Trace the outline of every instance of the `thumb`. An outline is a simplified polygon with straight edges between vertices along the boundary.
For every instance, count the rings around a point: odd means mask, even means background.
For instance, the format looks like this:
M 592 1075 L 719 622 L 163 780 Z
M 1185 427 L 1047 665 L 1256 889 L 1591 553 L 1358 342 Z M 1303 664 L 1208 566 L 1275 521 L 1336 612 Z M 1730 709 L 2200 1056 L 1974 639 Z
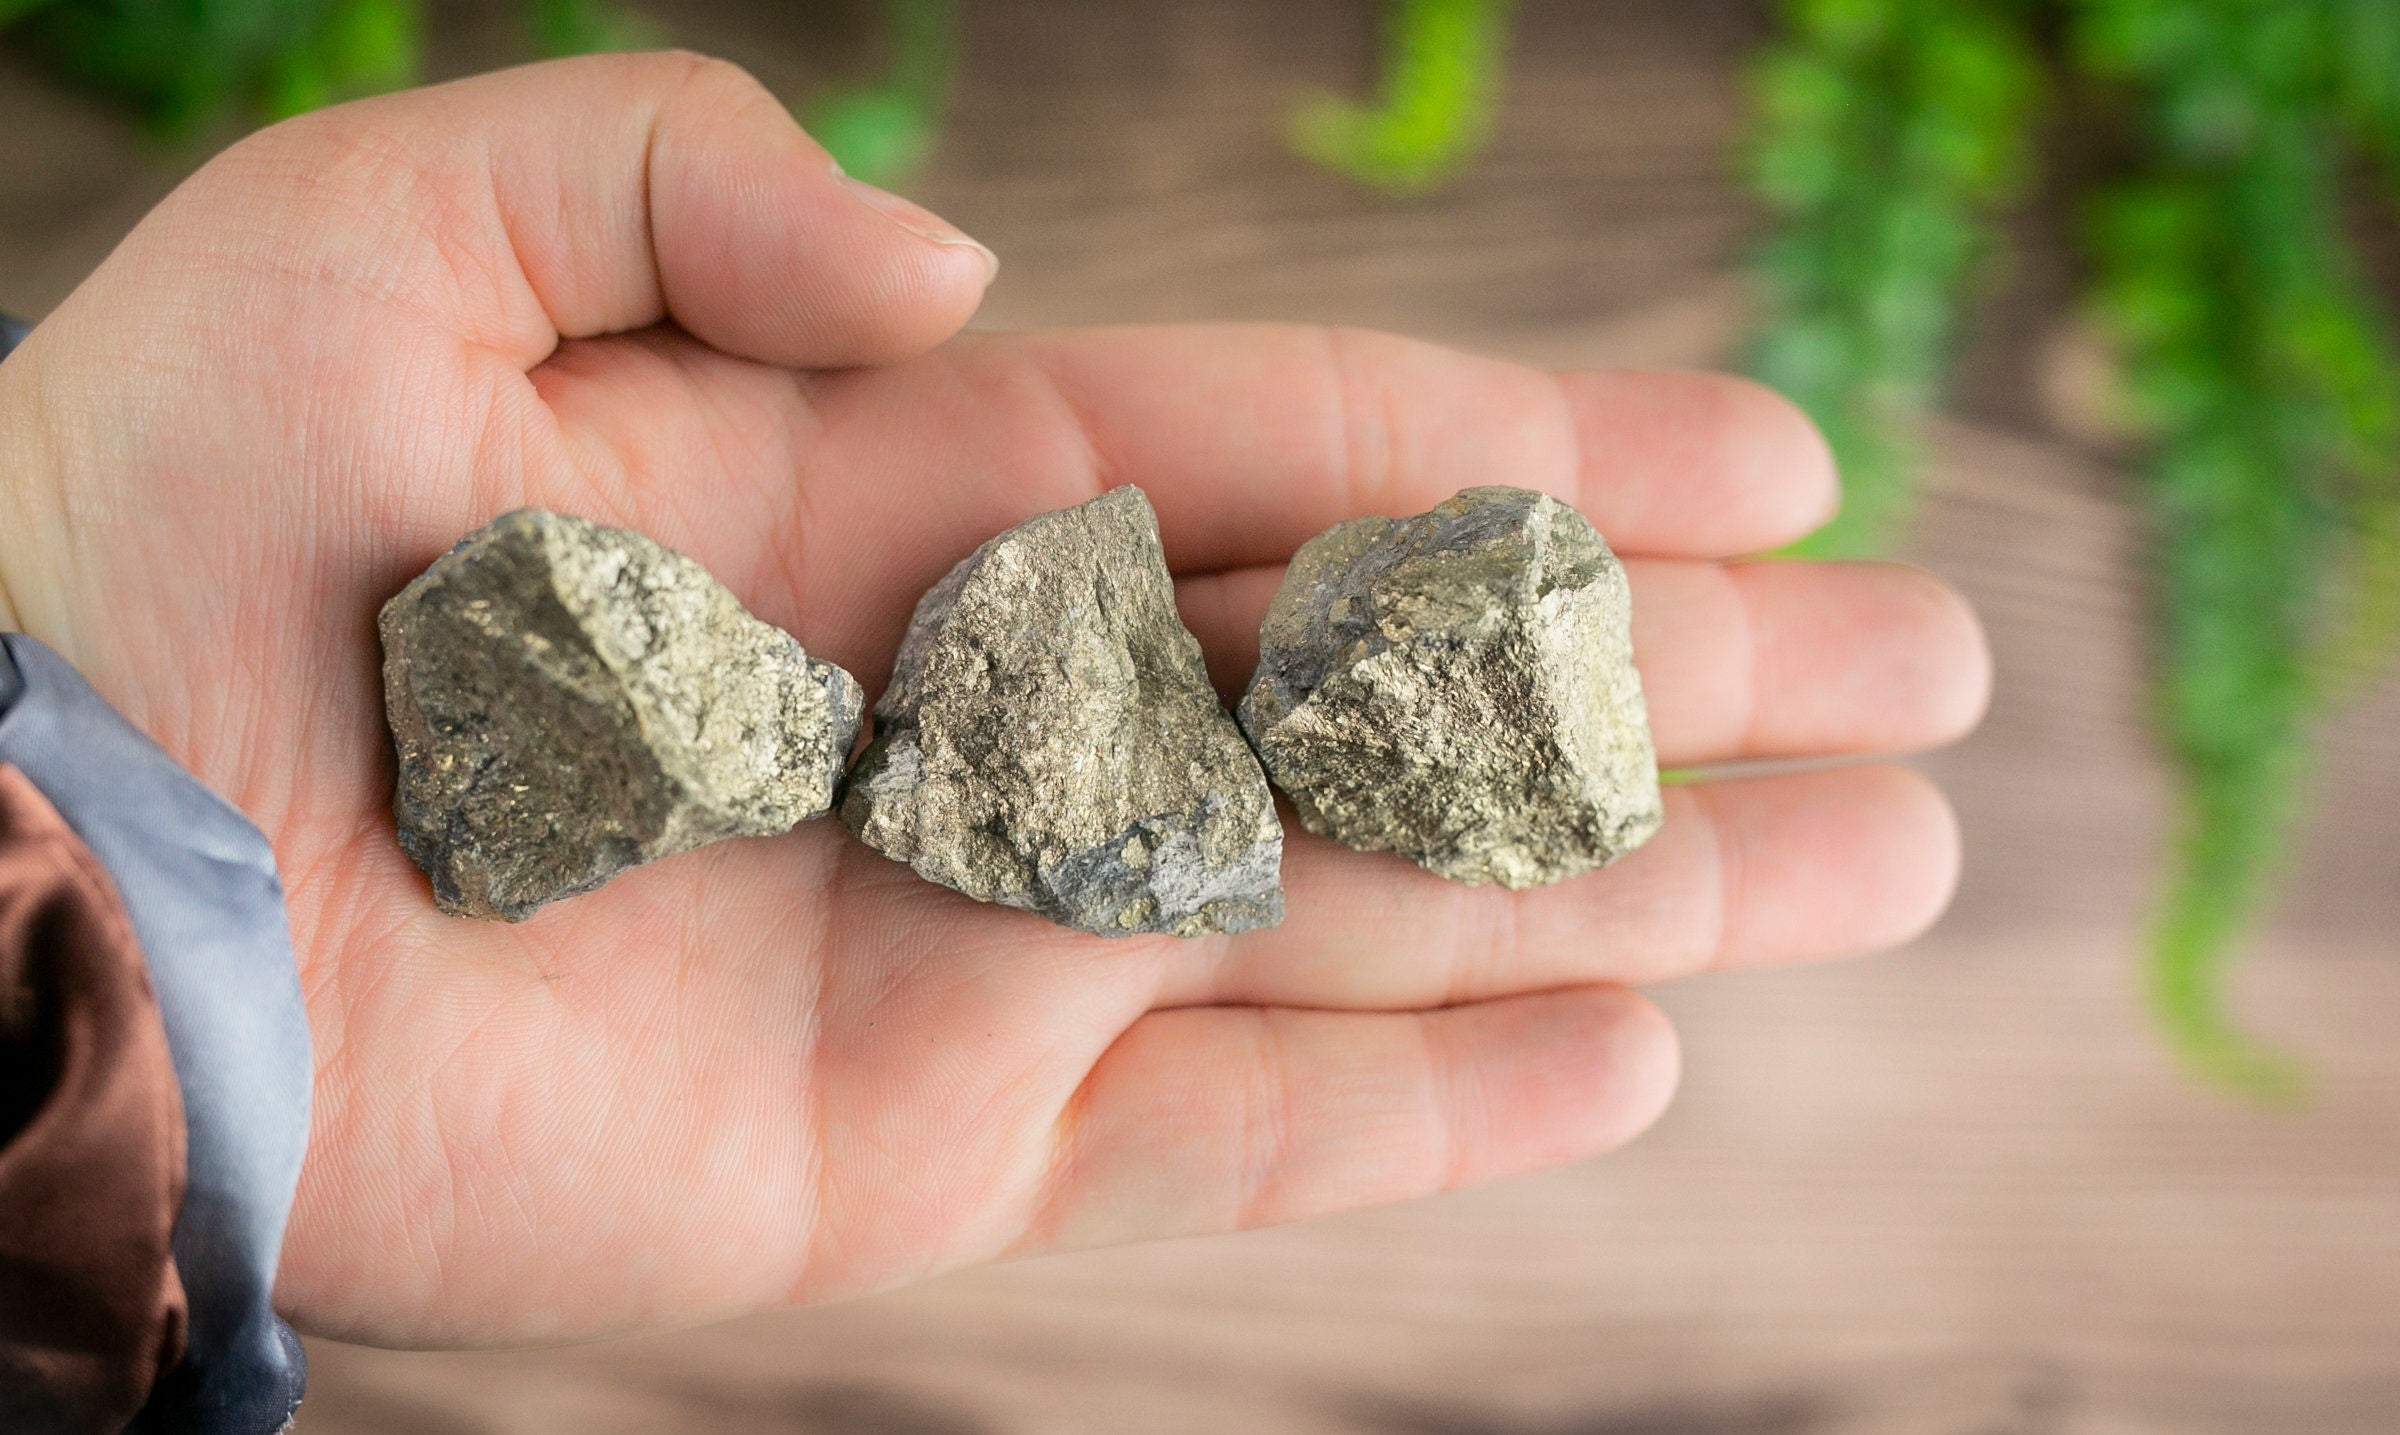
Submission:
M 309 271 L 382 292 L 405 284 L 417 308 L 465 339 L 508 351 L 530 369 L 566 339 L 626 331 L 669 320 L 720 351 L 779 365 L 813 367 L 888 363 L 920 353 L 954 334 L 972 314 L 998 264 L 988 250 L 928 211 L 845 177 L 772 94 L 736 66 L 690 54 L 603 55 L 541 64 L 330 109 L 269 129 L 227 153 L 212 178 L 280 197 Z

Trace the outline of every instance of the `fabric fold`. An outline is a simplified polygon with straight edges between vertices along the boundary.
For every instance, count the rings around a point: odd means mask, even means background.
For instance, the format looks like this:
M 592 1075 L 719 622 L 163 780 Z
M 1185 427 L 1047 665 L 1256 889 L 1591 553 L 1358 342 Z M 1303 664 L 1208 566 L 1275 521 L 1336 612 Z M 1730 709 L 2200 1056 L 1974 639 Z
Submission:
M 274 855 L 259 830 L 122 718 L 58 654 L 22 635 L 0 635 L 0 649 L 17 669 L 21 691 L 0 716 L 0 763 L 12 764 L 37 788 L 113 880 L 155 992 L 185 1117 L 186 1185 L 171 1244 L 189 1310 L 183 1361 L 162 1379 L 132 1430 L 168 1435 L 266 1435 L 285 1426 L 305 1384 L 298 1344 L 273 1313 L 270 1292 L 307 1137 L 312 1070 L 309 1037 Z
M 184 1117 L 163 1026 L 128 919 L 102 868 L 28 778 L 0 765 L 0 1428 L 21 1435 L 112 1435 L 127 1425 L 183 1351 L 186 1306 L 169 1247 L 184 1180 Z

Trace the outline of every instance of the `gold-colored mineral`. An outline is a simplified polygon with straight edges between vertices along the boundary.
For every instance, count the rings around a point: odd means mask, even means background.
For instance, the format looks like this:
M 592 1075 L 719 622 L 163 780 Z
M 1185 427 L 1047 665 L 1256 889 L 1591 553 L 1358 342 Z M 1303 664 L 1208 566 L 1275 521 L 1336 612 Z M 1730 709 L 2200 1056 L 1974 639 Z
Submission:
M 1624 570 L 1591 524 L 1572 508 L 1530 490 L 1482 486 L 1411 519 L 1360 518 L 1319 535 L 1297 553 L 1261 627 L 1261 659 L 1239 717 L 1273 782 L 1292 798 L 1306 827 L 1359 850 L 1396 852 L 1449 879 L 1521 888 L 1561 879 L 1606 863 L 1648 840 L 1663 818 L 1654 752 L 1630 644 L 1630 597 Z
M 1077 507 L 1039 515 L 981 545 L 921 599 L 875 715 L 875 736 L 850 776 L 841 816 L 861 839 L 937 883 L 1099 935 L 1232 933 L 1279 922 L 1281 830 L 1264 773 L 1210 686 L 1197 642 L 1179 619 L 1152 508 L 1139 489 L 1127 485 Z
M 472 534 L 387 604 L 380 617 L 388 717 L 400 760 L 396 806 L 401 846 L 428 875 L 441 908 L 459 915 L 517 921 L 547 902 L 589 890 L 627 869 L 728 837 L 774 835 L 828 810 L 860 724 L 864 693 L 845 670 L 808 655 L 791 635 L 756 618 L 698 564 L 634 532 L 542 510 L 518 510 Z

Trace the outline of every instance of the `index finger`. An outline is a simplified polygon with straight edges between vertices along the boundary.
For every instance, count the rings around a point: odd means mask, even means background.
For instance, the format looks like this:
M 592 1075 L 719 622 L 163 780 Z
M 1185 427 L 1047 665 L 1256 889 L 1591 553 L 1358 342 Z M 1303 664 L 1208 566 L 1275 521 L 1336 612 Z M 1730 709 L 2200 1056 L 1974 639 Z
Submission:
M 1830 518 L 1838 498 L 1834 466 L 1817 430 L 1788 400 L 1753 382 L 1725 375 L 1624 370 L 1557 374 L 1380 333 L 1308 326 L 1212 325 L 1079 331 L 1015 338 L 1080 426 L 1102 486 L 1140 483 L 1158 510 L 1171 565 L 1183 573 L 1282 562 L 1310 537 L 1350 517 L 1420 513 L 1466 487 L 1494 483 L 1543 490 L 1579 508 L 1621 553 L 1710 558 L 1755 553 L 1794 541 Z

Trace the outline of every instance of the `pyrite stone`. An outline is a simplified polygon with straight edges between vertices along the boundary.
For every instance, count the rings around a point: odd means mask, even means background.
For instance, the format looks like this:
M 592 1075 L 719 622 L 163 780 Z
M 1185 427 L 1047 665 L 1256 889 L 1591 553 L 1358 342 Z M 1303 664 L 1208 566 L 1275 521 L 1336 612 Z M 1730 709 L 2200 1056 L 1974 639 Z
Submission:
M 983 544 L 921 598 L 875 716 L 875 736 L 848 778 L 841 816 L 864 841 L 934 881 L 979 899 L 1031 910 L 1078 930 L 1102 934 L 1239 932 L 1281 920 L 1280 827 L 1263 772 L 1210 686 L 1196 641 L 1179 620 L 1152 509 L 1140 489 L 1126 486 L 1076 507 L 1039 515 Z
M 1545 495 L 1507 487 L 1476 487 L 1413 519 L 1355 519 L 1314 538 L 1296 554 L 1262 624 L 1260 664 L 1238 712 L 1272 780 L 1292 798 L 1306 827 L 1360 850 L 1396 852 L 1449 879 L 1522 888 L 1561 879 L 1611 861 L 1650 838 L 1663 818 L 1654 753 L 1630 645 L 1630 598 L 1624 570 L 1586 518 Z
M 806 654 L 794 637 L 754 617 L 699 565 L 637 533 L 530 508 L 506 515 L 471 535 L 406 587 L 380 614 L 387 710 L 400 761 L 396 807 L 401 847 L 430 876 L 439 906 L 457 915 L 518 921 L 545 903 L 594 888 L 626 869 L 733 836 L 775 835 L 828 810 L 860 723 L 863 693 L 848 672 Z

